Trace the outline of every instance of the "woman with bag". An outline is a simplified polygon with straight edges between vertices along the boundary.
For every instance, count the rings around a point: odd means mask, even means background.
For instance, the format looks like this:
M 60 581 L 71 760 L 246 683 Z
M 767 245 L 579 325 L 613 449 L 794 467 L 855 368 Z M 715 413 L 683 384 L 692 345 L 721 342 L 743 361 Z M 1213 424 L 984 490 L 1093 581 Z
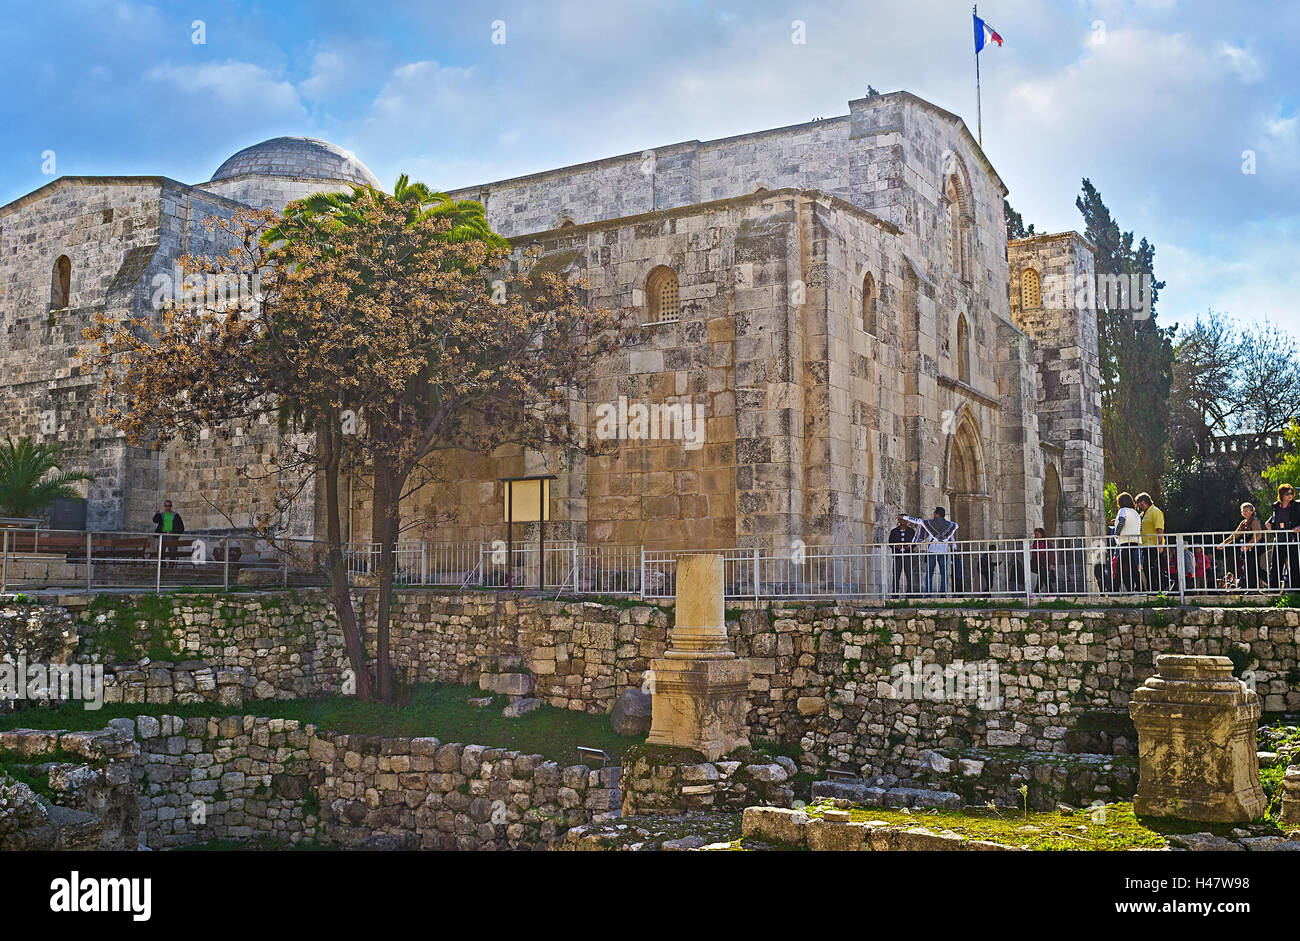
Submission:
M 1133 496 L 1126 491 L 1118 495 L 1117 501 L 1119 508 L 1112 533 L 1116 544 L 1117 570 L 1117 580 L 1128 594 L 1133 592 L 1135 585 L 1140 587 L 1141 557 L 1141 518 L 1136 509 Z

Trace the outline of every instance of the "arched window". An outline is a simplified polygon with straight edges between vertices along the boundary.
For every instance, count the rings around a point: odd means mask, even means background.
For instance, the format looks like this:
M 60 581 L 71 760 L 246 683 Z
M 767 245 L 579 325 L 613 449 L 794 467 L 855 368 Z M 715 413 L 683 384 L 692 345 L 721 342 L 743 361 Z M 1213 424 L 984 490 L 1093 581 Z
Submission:
M 868 334 L 877 335 L 877 294 L 873 276 L 868 271 L 864 278 L 862 286 L 861 310 L 862 318 L 862 329 Z
M 972 277 L 972 260 L 971 237 L 974 216 L 972 203 L 964 171 L 960 164 L 956 163 L 952 167 L 945 182 L 945 196 L 947 201 L 950 244 L 953 273 L 962 280 L 969 281 Z
M 672 269 L 665 266 L 660 266 L 651 271 L 647 278 L 645 290 L 647 323 L 674 322 L 678 320 L 680 315 L 679 282 L 677 275 Z
M 55 310 L 67 308 L 70 304 L 71 262 L 67 255 L 61 255 L 54 264 L 52 272 L 51 286 L 50 309 Z
M 958 375 L 958 379 L 963 382 L 969 384 L 970 378 L 969 331 L 965 316 L 959 314 L 956 327 L 956 355 Z
M 565 228 L 577 226 L 574 220 L 566 216 L 559 224 L 558 228 Z
M 1022 310 L 1036 309 L 1042 306 L 1041 285 L 1039 276 L 1036 270 L 1032 268 L 1025 268 L 1021 274 L 1021 306 Z
M 949 176 L 946 191 L 948 201 L 950 246 L 953 270 L 960 275 L 962 271 L 961 229 L 960 200 L 957 177 Z

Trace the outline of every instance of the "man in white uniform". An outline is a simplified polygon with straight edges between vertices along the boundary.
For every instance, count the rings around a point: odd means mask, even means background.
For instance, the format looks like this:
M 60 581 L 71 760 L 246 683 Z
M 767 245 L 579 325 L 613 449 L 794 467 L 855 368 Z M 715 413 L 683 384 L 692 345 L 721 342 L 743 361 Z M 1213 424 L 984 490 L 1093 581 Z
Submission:
M 946 510 L 937 506 L 931 519 L 924 519 L 908 516 L 903 517 L 918 527 L 918 533 L 915 541 L 924 545 L 927 556 L 925 587 L 926 593 L 933 593 L 933 575 L 936 564 L 940 571 L 940 593 L 947 594 L 947 575 L 950 551 L 952 550 L 958 525 L 946 519 Z

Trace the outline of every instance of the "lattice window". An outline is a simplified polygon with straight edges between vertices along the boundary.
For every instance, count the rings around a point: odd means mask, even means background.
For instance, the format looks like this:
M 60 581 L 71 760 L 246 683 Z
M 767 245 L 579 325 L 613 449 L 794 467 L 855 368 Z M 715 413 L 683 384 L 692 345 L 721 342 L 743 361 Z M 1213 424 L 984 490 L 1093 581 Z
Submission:
M 678 321 L 680 314 L 679 281 L 675 272 L 670 268 L 662 266 L 653 270 L 647 279 L 645 292 L 646 296 L 646 323 L 653 323 Z
M 1041 283 L 1037 271 L 1031 268 L 1025 268 L 1021 274 L 1021 306 L 1023 310 L 1037 309 L 1042 306 Z

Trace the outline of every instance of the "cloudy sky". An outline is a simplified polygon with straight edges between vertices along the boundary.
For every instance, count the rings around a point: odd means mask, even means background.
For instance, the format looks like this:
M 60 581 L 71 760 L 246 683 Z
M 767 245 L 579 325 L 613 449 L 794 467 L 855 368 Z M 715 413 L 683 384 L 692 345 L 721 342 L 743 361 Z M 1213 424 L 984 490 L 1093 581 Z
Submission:
M 278 134 L 322 136 L 353 150 L 388 185 L 401 171 L 445 189 L 690 139 L 708 139 L 841 114 L 870 84 L 882 91 L 906 89 L 961 115 L 976 127 L 970 5 L 942 0 L 647 2 L 385 2 L 381 0 L 199 0 L 147 3 L 99 0 L 8 3 L 0 45 L 5 94 L 0 102 L 0 203 L 48 183 L 48 150 L 61 174 L 161 174 L 186 182 L 205 181 L 228 154 Z M 985 146 L 1020 212 L 1043 231 L 1082 228 L 1073 203 L 1084 175 L 1095 183 L 1121 224 L 1157 245 L 1157 274 L 1169 283 L 1158 307 L 1162 323 L 1186 322 L 1209 307 L 1242 318 L 1270 317 L 1300 334 L 1300 6 L 1293 0 L 1260 3 L 1163 0 L 987 0 L 980 13 L 1006 40 L 981 54 Z

